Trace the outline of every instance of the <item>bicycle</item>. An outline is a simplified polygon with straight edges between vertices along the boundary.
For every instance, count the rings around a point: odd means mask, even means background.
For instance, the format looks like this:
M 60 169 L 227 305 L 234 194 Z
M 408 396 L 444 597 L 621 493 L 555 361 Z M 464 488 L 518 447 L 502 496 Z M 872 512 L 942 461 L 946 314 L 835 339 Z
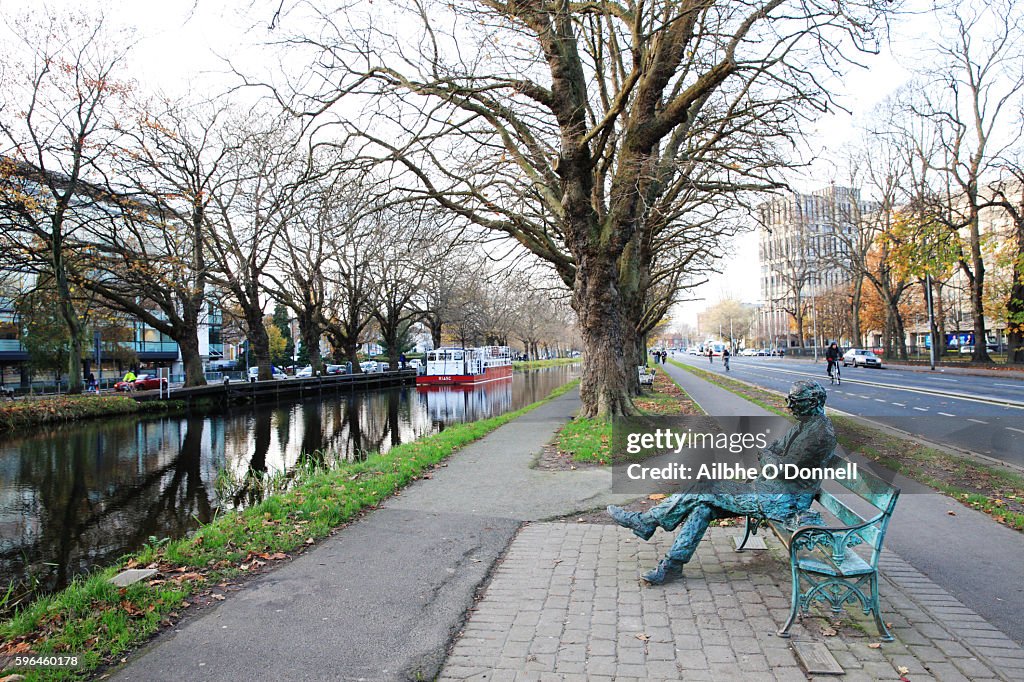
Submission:
M 833 385 L 841 385 L 840 363 L 837 361 L 829 361 L 828 374 L 830 378 L 830 383 Z

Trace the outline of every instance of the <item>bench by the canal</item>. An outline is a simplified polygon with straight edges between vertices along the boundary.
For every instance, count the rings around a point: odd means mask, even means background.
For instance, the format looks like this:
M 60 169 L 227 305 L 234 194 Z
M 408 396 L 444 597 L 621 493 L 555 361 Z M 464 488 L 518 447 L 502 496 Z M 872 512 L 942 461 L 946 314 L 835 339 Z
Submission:
M 792 525 L 778 521 L 746 517 L 744 537 L 736 549 L 742 552 L 748 539 L 763 525 L 769 526 L 788 550 L 792 584 L 790 615 L 785 624 L 776 634 L 786 638 L 796 617 L 807 611 L 813 600 L 828 602 L 834 614 L 841 612 L 844 603 L 860 604 L 865 614 L 872 614 L 882 640 L 891 642 L 893 638 L 880 614 L 878 587 L 878 562 L 888 524 L 894 509 L 900 490 L 863 468 L 858 468 L 857 478 L 833 481 L 866 502 L 872 510 L 863 516 L 825 489 L 818 492 L 817 502 L 839 521 L 836 525 Z
M 637 366 L 639 382 L 640 386 L 647 385 L 653 385 L 655 375 L 657 370 L 646 367 L 646 366 Z

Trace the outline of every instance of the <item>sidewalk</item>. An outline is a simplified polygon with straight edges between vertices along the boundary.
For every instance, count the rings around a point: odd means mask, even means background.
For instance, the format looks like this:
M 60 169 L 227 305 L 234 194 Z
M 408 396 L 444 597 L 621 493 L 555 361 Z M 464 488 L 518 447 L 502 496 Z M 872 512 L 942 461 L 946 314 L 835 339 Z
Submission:
M 981 647 L 961 639 L 944 624 L 951 613 L 962 619 L 972 615 L 911 568 L 896 563 L 886 566 L 882 595 L 884 614 L 898 641 L 879 645 L 873 623 L 861 616 L 838 627 L 826 617 L 806 617 L 792 629 L 791 641 L 774 635 L 789 613 L 789 572 L 778 543 L 769 539 L 769 551 L 734 552 L 732 540 L 737 528 L 711 528 L 682 579 L 660 587 L 643 586 L 637 577 L 668 549 L 672 535 L 658 532 L 654 542 L 643 542 L 624 529 L 608 525 L 541 523 L 527 525 L 517 536 L 445 663 L 440 680 L 581 680 L 626 682 L 648 680 L 808 680 L 793 651 L 792 642 L 822 642 L 846 673 L 837 679 L 852 682 L 875 680 L 1018 680 L 1024 678 L 1024 651 L 976 617 L 975 637 L 990 654 L 981 656 Z M 917 585 L 930 600 L 912 595 L 890 579 L 894 571 L 898 580 Z
M 214 608 L 185 621 L 152 642 L 115 673 L 112 679 L 151 682 L 189 680 L 383 680 L 435 678 L 448 646 L 474 602 L 475 594 L 523 521 L 550 518 L 629 499 L 611 495 L 609 470 L 553 472 L 530 469 L 534 457 L 579 407 L 578 395 L 573 391 L 505 425 L 448 459 L 448 465 L 389 500 L 383 509 L 375 510 L 289 563 L 249 583 Z

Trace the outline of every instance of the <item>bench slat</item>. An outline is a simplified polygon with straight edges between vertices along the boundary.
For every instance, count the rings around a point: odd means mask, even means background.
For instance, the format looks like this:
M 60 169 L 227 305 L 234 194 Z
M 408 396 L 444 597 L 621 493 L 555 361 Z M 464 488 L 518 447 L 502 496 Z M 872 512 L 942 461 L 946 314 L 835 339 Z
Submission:
M 836 483 L 857 495 L 881 511 L 889 511 L 894 499 L 899 494 L 900 490 L 862 467 L 858 467 L 857 477 L 849 479 L 835 479 Z

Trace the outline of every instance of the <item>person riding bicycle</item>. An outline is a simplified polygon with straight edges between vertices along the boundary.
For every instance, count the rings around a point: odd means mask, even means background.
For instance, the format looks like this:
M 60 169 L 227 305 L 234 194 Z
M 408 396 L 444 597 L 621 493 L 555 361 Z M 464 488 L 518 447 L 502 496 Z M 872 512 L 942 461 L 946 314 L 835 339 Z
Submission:
M 841 356 L 840 350 L 836 342 L 834 340 L 828 348 L 825 355 L 827 362 L 826 372 L 828 376 L 832 377 L 832 370 L 835 365 L 836 367 Z

